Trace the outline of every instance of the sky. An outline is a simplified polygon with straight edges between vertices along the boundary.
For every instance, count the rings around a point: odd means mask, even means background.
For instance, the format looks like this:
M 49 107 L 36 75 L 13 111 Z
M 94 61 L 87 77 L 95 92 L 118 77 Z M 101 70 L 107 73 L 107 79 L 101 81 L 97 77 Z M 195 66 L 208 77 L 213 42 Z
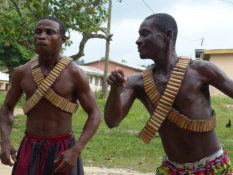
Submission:
M 195 59 L 195 49 L 229 49 L 233 48 L 233 0 L 122 0 L 121 3 L 117 0 L 113 0 L 111 30 L 113 36 L 110 47 L 110 60 L 119 61 L 125 60 L 127 63 L 138 66 L 143 65 L 148 65 L 154 63 L 150 60 L 141 60 L 138 53 L 136 44 L 135 43 L 138 37 L 138 32 L 140 25 L 146 17 L 154 13 L 167 13 L 174 17 L 178 26 L 178 34 L 176 48 L 178 56 L 188 56 Z M 85 54 L 82 58 L 86 63 L 99 60 L 105 56 L 105 40 L 101 39 L 90 39 L 85 46 Z M 74 43 L 64 51 L 64 55 L 70 56 L 77 53 L 81 36 L 79 32 L 71 32 L 71 39 Z

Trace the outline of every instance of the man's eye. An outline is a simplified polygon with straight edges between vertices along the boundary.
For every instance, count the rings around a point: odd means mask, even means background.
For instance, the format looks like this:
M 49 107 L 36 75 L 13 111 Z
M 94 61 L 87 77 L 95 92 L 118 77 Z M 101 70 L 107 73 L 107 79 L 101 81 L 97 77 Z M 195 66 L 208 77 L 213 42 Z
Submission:
M 145 31 L 140 34 L 145 37 L 149 35 L 149 32 Z
M 52 32 L 51 30 L 47 30 L 46 32 L 49 36 L 50 34 L 51 36 Z
M 35 33 L 37 34 L 41 34 L 41 30 L 36 30 Z

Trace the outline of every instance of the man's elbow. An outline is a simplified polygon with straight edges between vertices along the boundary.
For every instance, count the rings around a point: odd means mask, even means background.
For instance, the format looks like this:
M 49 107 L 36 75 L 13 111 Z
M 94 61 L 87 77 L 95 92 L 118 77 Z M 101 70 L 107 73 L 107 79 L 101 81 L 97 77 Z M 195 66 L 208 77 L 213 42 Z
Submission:
M 98 128 L 101 122 L 101 114 L 100 110 L 96 110 L 94 111 L 93 111 L 89 113 L 88 114 L 88 120 L 91 121 L 93 127 Z
M 107 119 L 105 116 L 105 122 L 109 129 L 110 128 L 111 129 L 119 126 L 119 122 L 114 122 L 110 119 Z
M 101 116 L 97 118 L 96 121 L 98 128 L 101 122 Z
M 109 127 L 108 128 L 112 129 L 119 126 L 119 124 L 114 124 L 105 122 L 107 123 L 105 124 Z
M 101 122 L 101 114 L 100 110 L 97 112 L 96 113 L 95 122 L 97 126 L 99 126 Z

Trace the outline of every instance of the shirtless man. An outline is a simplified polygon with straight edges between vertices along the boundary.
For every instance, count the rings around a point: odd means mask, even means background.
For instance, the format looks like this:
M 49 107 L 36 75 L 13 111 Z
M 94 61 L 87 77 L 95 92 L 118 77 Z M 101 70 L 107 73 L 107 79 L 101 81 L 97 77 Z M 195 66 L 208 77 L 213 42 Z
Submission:
M 138 98 L 144 105 L 152 117 L 138 136 L 147 144 L 158 130 L 166 155 L 160 168 L 157 168 L 156 174 L 212 174 L 218 173 L 221 174 L 232 174 L 233 170 L 230 161 L 225 152 L 222 151 L 214 128 L 216 124 L 215 114 L 211 106 L 209 90 L 209 85 L 216 87 L 230 97 L 233 98 L 233 81 L 221 70 L 213 64 L 207 61 L 190 60 L 187 58 L 181 58 L 177 56 L 175 48 L 177 33 L 177 26 L 174 18 L 167 14 L 158 13 L 147 17 L 142 23 L 139 30 L 139 37 L 136 42 L 141 59 L 149 58 L 153 60 L 155 64 L 144 72 L 128 78 L 126 78 L 123 71 L 119 69 L 114 70 L 108 78 L 108 82 L 111 86 L 110 93 L 105 108 L 105 121 L 109 128 L 117 127 L 127 114 L 135 99 Z M 152 103 L 153 95 L 161 97 Z M 178 61 L 180 61 L 179 66 L 174 69 Z M 183 81 L 180 75 L 184 72 Z M 151 75 L 151 79 L 145 74 Z M 170 77 L 172 82 L 168 84 Z M 180 88 L 177 86 L 180 81 Z M 177 94 L 172 97 L 175 91 Z M 173 69 L 175 73 L 172 76 Z M 170 101 L 167 97 L 171 97 Z
M 1 160 L 3 164 L 13 166 L 12 174 L 17 175 L 53 174 L 66 175 L 80 175 L 84 174 L 83 167 L 80 155 L 84 147 L 95 133 L 101 121 L 100 114 L 100 110 L 95 98 L 89 86 L 88 79 L 85 73 L 69 58 L 64 59 L 61 56 L 61 51 L 62 45 L 66 40 L 64 24 L 59 19 L 52 17 L 44 17 L 38 23 L 35 28 L 34 38 L 34 42 L 38 57 L 34 59 L 34 62 L 29 62 L 17 68 L 12 76 L 11 88 L 9 89 L 4 102 L 0 110 Z M 17 154 L 16 159 L 16 152 L 10 141 L 10 135 L 14 120 L 13 113 L 13 109 L 24 92 L 28 101 L 34 95 L 34 99 L 24 105 L 24 111 L 27 115 L 25 135 Z M 72 132 L 72 115 L 77 109 L 77 100 L 88 115 L 83 131 L 77 142 Z M 51 73 L 55 68 L 53 68 L 63 61 L 63 67 L 60 74 L 55 71 Z M 43 88 L 56 76 L 57 76 L 49 89 L 44 91 Z M 36 99 L 40 99 L 33 105 L 31 105 Z M 43 96 L 38 95 L 37 90 Z M 49 80 L 43 81 L 50 76 Z M 49 98 L 53 95 L 53 99 Z M 38 79 L 39 74 L 41 79 Z

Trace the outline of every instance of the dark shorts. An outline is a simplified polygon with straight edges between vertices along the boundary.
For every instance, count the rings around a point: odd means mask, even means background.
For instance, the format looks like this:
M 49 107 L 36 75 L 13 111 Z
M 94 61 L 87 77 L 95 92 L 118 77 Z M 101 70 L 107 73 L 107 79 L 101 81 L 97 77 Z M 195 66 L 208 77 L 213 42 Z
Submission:
M 14 165 L 12 172 L 12 175 L 55 175 L 54 171 L 57 166 L 53 161 L 64 151 L 72 147 L 76 142 L 74 137 L 72 133 L 63 136 L 53 137 L 40 137 L 34 136 L 27 133 L 26 132 L 19 149 L 17 155 L 17 161 Z M 77 161 L 77 165 L 68 173 L 56 173 L 56 175 L 84 175 L 82 160 L 80 155 Z

